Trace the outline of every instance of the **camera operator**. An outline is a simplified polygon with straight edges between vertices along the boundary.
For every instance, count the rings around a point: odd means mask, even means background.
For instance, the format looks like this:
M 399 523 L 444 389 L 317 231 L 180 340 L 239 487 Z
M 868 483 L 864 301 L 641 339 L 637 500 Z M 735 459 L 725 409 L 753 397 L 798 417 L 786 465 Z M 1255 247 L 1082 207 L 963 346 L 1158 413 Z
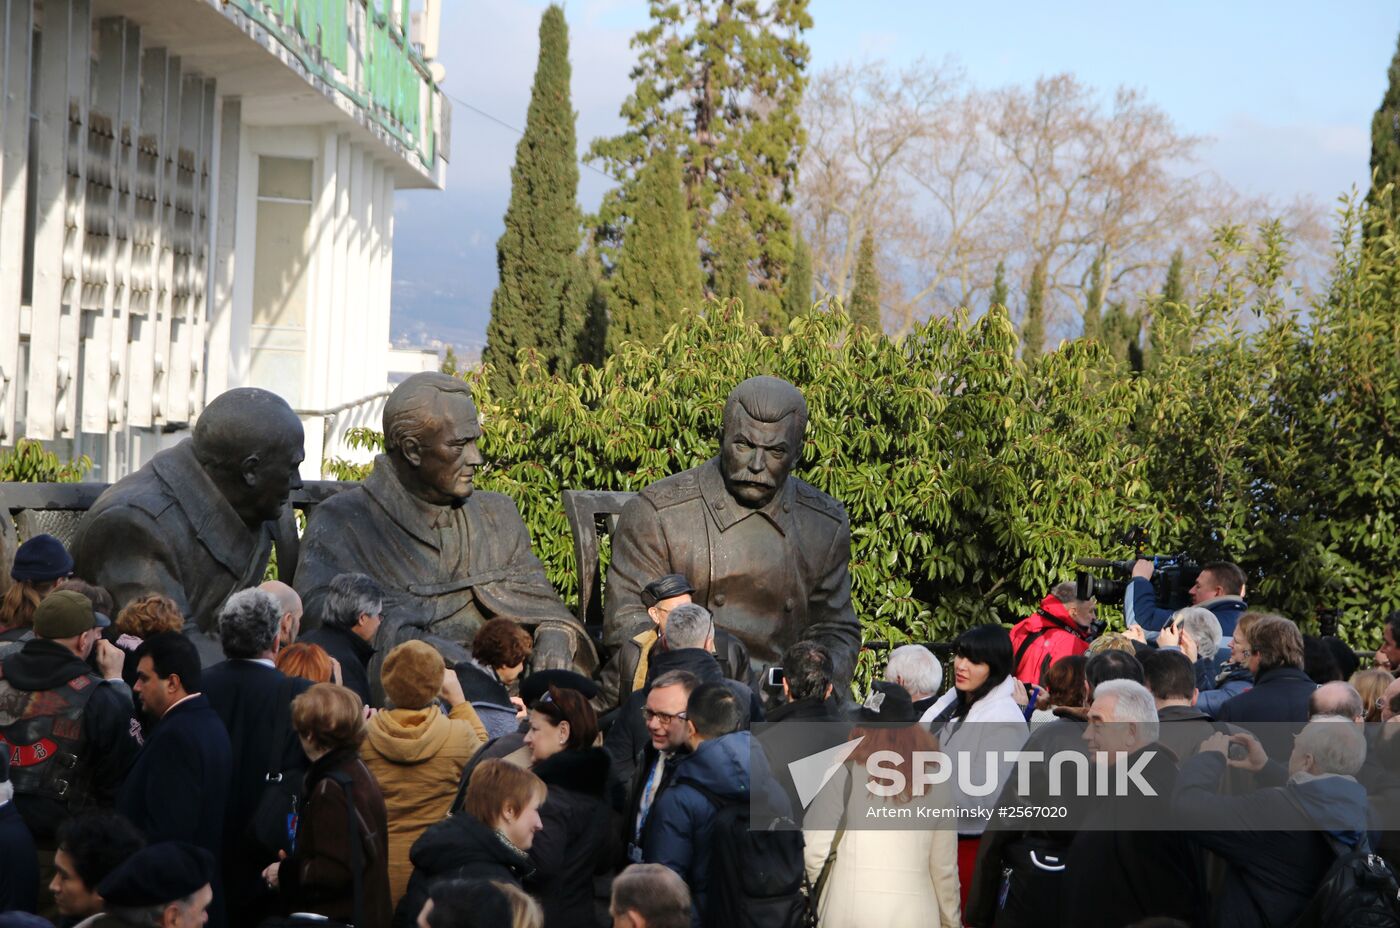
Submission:
M 1222 640 L 1227 643 L 1232 636 L 1238 619 L 1248 608 L 1244 599 L 1246 591 L 1246 578 L 1242 569 L 1230 562 L 1213 562 L 1202 567 L 1194 586 L 1189 591 L 1194 606 L 1205 608 L 1215 615 L 1221 627 Z M 1158 608 L 1155 591 L 1151 582 L 1154 571 L 1153 561 L 1140 558 L 1132 567 L 1132 576 L 1124 600 L 1125 621 L 1129 625 L 1139 624 L 1149 631 L 1160 631 L 1171 619 L 1174 610 Z
M 1038 612 L 1014 626 L 1010 633 L 1014 650 L 1013 675 L 1027 686 L 1040 684 L 1043 676 L 1053 663 L 1063 657 L 1081 654 L 1087 651 L 1094 636 L 1093 628 L 1097 606 L 1093 599 L 1079 600 L 1075 581 L 1059 583 L 1042 601 Z

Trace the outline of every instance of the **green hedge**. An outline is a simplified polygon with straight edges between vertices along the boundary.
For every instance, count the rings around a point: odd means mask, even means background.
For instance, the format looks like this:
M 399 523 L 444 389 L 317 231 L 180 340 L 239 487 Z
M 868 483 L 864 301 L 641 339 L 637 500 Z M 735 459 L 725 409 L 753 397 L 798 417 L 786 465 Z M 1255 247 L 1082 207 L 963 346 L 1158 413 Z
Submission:
M 1126 526 L 1145 525 L 1157 550 L 1236 560 L 1251 574 L 1251 600 L 1306 621 L 1321 607 L 1345 610 L 1344 626 L 1357 646 L 1374 643 L 1377 611 L 1400 607 L 1396 487 L 1400 485 L 1400 336 L 1397 332 L 1396 236 L 1386 227 L 1368 251 L 1358 245 L 1357 215 L 1344 215 L 1333 281 L 1322 297 L 1308 301 L 1278 275 L 1286 245 L 1276 227 L 1221 230 L 1197 302 L 1170 315 L 1190 330 L 1177 343 L 1196 346 L 1134 373 L 1092 340 L 1074 340 L 1028 363 L 1018 358 L 1018 335 L 1002 311 L 930 321 L 899 342 L 850 328 L 839 307 L 816 306 L 779 336 L 765 336 L 734 306 L 709 305 L 669 332 L 658 347 L 627 344 L 600 368 L 582 367 L 563 380 L 524 357 L 521 388 L 504 402 L 492 397 L 481 372 L 470 374 L 484 418 L 486 467 L 478 483 L 516 499 L 551 579 L 566 600 L 577 595 L 572 549 L 559 495 L 566 488 L 636 490 L 715 454 L 724 397 L 737 382 L 756 373 L 786 377 L 804 392 L 812 414 L 799 475 L 845 503 L 851 516 L 853 595 L 869 639 L 948 639 L 964 626 L 1025 616 L 1054 582 L 1072 577 L 1075 556 L 1128 556 L 1118 540 Z

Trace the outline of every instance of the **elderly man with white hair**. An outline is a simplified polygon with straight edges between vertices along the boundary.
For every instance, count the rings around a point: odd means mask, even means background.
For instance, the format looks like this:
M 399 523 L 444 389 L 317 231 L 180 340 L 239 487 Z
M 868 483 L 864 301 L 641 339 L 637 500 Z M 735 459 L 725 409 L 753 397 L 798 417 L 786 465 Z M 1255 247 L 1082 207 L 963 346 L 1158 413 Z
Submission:
M 909 644 L 894 649 L 890 654 L 885 671 L 884 680 L 901 686 L 911 695 L 915 714 L 921 717 L 937 700 L 943 677 L 942 667 L 936 656 L 927 648 L 921 645 Z
M 1135 680 L 1119 679 L 1100 683 L 1094 691 L 1084 738 L 1094 762 L 1108 761 L 1112 774 L 1106 783 L 1094 783 L 1096 794 L 1080 804 L 1089 810 L 1069 847 L 1059 903 L 1058 924 L 1068 926 L 1120 926 L 1151 917 L 1175 918 L 1194 925 L 1205 904 L 1196 859 L 1182 835 L 1161 827 L 1172 822 L 1169 805 L 1176 778 L 1175 757 L 1159 742 L 1160 724 L 1153 694 Z M 1048 911 L 1046 924 L 1056 923 Z
M 1362 728 L 1344 717 L 1326 716 L 1311 720 L 1295 738 L 1288 765 L 1287 783 L 1241 795 L 1220 795 L 1220 785 L 1228 766 L 1263 771 L 1268 757 L 1253 735 L 1216 735 L 1204 743 L 1199 754 L 1182 765 L 1171 809 L 1184 828 L 1196 828 L 1190 838 L 1225 861 L 1229 870 L 1218 900 L 1215 923 L 1241 928 L 1294 924 L 1319 886 L 1337 855 L 1369 847 L 1367 791 L 1354 779 L 1366 760 L 1367 746 Z M 1227 760 L 1232 742 L 1246 746 L 1249 756 L 1240 760 Z
M 1221 649 L 1222 631 L 1219 619 L 1208 609 L 1193 606 L 1181 609 L 1173 614 L 1169 623 L 1160 633 L 1156 642 L 1159 648 L 1179 650 L 1192 661 L 1199 691 L 1214 689 L 1216 678 L 1229 654 L 1229 648 Z

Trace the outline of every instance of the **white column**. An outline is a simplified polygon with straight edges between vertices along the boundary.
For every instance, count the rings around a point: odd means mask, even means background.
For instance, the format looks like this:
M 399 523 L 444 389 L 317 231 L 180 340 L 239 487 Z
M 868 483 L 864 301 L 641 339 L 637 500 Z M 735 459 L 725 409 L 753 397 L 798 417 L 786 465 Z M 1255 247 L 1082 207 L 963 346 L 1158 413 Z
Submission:
M 335 384 L 334 369 L 343 359 L 330 357 L 327 348 L 338 321 L 336 310 L 332 305 L 334 290 L 334 225 L 339 138 L 334 132 L 326 131 L 322 136 L 316 162 L 311 221 L 310 260 L 312 264 L 305 325 L 302 406 L 311 409 L 321 409 L 334 404 L 331 400 Z
M 335 388 L 332 394 L 336 399 L 335 405 L 353 398 L 354 352 L 363 334 L 354 330 L 346 314 L 351 297 L 350 277 L 352 272 L 350 239 L 354 229 L 351 214 L 351 171 L 353 146 L 343 134 L 338 141 L 335 186 L 333 285 L 330 308 L 336 323 L 330 328 L 334 335 L 334 344 L 331 349 L 335 358 Z
M 214 165 L 212 169 L 214 193 L 211 208 L 213 232 L 213 258 L 210 276 L 206 374 L 206 401 L 230 388 L 232 370 L 234 366 L 232 333 L 235 255 L 235 239 L 238 211 L 239 152 L 241 133 L 241 101 L 236 98 L 221 98 Z
M 64 357 L 66 328 L 63 318 L 65 291 L 65 260 L 71 253 L 65 243 L 71 218 L 68 211 L 69 107 L 75 95 L 69 89 L 74 70 L 80 69 L 86 78 L 86 57 L 75 62 L 74 53 L 85 49 L 90 35 L 89 0 L 73 0 L 67 3 L 50 4 L 45 10 L 44 51 L 40 60 L 38 96 L 36 222 L 34 246 L 34 275 L 26 414 L 26 436 L 45 440 L 58 437 L 56 414 L 60 396 L 60 379 L 66 370 L 71 378 L 76 359 L 72 354 Z M 85 117 L 87 88 L 85 79 L 80 92 L 80 118 Z
M 0 24 L 3 58 L 0 62 L 0 161 L 0 440 L 9 443 L 15 439 L 16 398 L 19 391 L 19 357 L 21 298 L 24 273 L 23 262 L 28 175 L 28 156 L 30 121 L 30 92 L 33 9 L 32 0 L 6 0 L 3 7 L 4 20 Z
M 156 388 L 157 325 L 161 289 L 162 205 L 165 196 L 164 145 L 166 121 L 170 118 L 169 76 L 173 66 L 164 48 L 150 48 L 143 51 L 141 59 L 141 94 L 137 132 L 135 184 L 139 201 L 132 231 L 134 247 L 130 271 L 132 279 L 130 298 L 127 374 L 127 423 L 131 428 L 150 428 L 155 421 L 153 396 Z M 132 446 L 134 464 L 139 450 Z

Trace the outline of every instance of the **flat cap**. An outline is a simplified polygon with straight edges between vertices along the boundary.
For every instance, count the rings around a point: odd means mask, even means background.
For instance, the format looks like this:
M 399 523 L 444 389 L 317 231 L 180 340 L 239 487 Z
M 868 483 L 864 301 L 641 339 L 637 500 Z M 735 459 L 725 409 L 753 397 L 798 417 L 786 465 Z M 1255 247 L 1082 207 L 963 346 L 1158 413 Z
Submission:
M 216 866 L 213 856 L 205 849 L 186 842 L 170 841 L 147 846 L 128 858 L 99 883 L 98 892 L 107 903 L 120 907 L 134 907 L 159 906 L 187 898 L 212 881 Z
M 643 605 L 649 608 L 655 605 L 662 600 L 694 593 L 695 591 L 688 578 L 680 574 L 667 574 L 648 583 L 640 593 L 640 599 Z

